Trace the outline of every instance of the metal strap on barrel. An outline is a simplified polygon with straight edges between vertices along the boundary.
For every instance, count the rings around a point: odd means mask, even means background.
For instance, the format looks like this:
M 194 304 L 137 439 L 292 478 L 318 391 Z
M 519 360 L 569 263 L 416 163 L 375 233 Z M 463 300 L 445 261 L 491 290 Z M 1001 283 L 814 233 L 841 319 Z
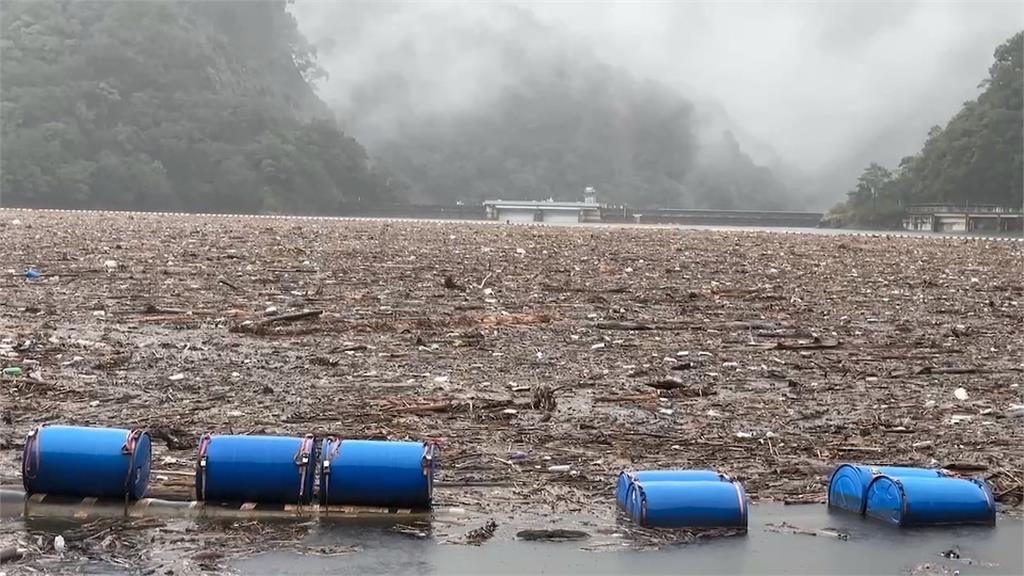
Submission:
M 627 482 L 627 492 L 626 494 L 628 498 L 630 487 L 635 484 L 639 484 L 639 480 L 637 476 L 637 471 L 631 467 L 622 471 L 625 474 Z
M 23 477 L 27 479 L 35 479 L 41 463 L 41 448 L 39 438 L 41 431 L 45 424 L 41 424 L 33 428 L 26 437 L 24 450 L 23 453 L 22 470 Z
M 436 462 L 436 457 L 440 447 L 445 441 L 440 438 L 429 438 L 424 443 L 424 450 L 421 463 L 423 473 L 427 482 L 427 496 L 428 500 L 432 500 L 433 483 L 433 473 Z
M 646 493 L 642 489 L 642 488 L 637 481 L 637 486 L 634 493 L 637 494 L 639 513 L 639 522 L 641 526 L 645 526 L 647 521 L 648 509 L 648 503 Z
M 991 512 L 990 516 L 992 525 L 995 524 L 996 506 L 995 497 L 989 484 L 981 478 L 976 477 L 968 480 L 976 485 L 977 485 L 985 497 L 987 507 Z
M 129 463 L 128 472 L 125 479 L 124 495 L 126 506 L 131 492 L 132 479 L 134 471 L 138 441 L 145 432 L 141 429 L 131 429 L 128 433 L 121 449 L 122 454 L 129 456 Z
M 330 446 L 329 451 L 325 454 L 321 454 L 322 468 L 322 480 L 320 488 L 323 493 L 322 502 L 324 506 L 325 513 L 329 513 L 331 502 L 329 496 L 330 485 L 331 463 L 334 458 L 340 453 L 342 439 L 334 436 L 330 436 L 324 441 Z
M 627 474 L 627 481 L 626 498 L 624 503 L 624 507 L 628 512 L 630 501 L 630 496 L 632 495 L 638 500 L 640 499 L 639 495 L 641 491 L 642 485 L 638 477 L 632 468 Z
M 636 477 L 635 475 L 636 473 L 635 469 L 631 467 L 622 471 L 625 475 L 628 483 L 632 483 Z
M 27 484 L 25 484 L 24 479 L 34 479 L 40 467 L 41 461 L 41 455 L 40 436 L 42 428 L 47 424 L 40 424 L 33 428 L 26 437 L 26 441 L 23 456 L 22 468 L 23 480 L 26 490 L 28 490 Z M 23 505 L 23 517 L 29 517 L 29 506 L 30 498 L 25 498 Z M 34 455 L 35 467 L 30 467 Z
M 423 474 L 429 478 L 432 477 L 432 474 L 434 466 L 435 457 L 438 451 L 440 445 L 440 441 L 433 439 L 428 439 L 424 444 L 424 449 L 421 462 Z
M 739 482 L 730 481 L 736 490 L 737 497 L 740 514 L 740 516 L 743 521 L 745 527 L 747 524 L 746 520 L 747 514 L 745 492 L 742 486 Z
M 208 462 L 207 455 L 208 447 L 212 439 L 211 433 L 206 433 L 201 439 L 199 445 L 198 456 L 196 464 L 196 471 L 199 478 L 198 488 L 200 493 L 197 493 L 197 500 L 206 501 L 206 486 Z
M 326 454 L 322 455 L 325 463 L 337 457 L 340 452 L 341 446 L 341 439 L 335 436 L 330 436 L 325 439 L 331 446 L 330 451 Z M 329 472 L 329 464 L 327 467 Z
M 899 524 L 902 525 L 904 516 L 908 513 L 909 503 L 902 480 L 897 477 L 891 477 L 892 482 L 896 487 L 900 496 L 900 519 Z
M 300 470 L 299 503 L 301 506 L 305 491 L 306 478 L 309 471 L 309 462 L 314 443 L 314 436 L 311 434 L 306 434 L 301 441 L 299 449 L 293 459 Z

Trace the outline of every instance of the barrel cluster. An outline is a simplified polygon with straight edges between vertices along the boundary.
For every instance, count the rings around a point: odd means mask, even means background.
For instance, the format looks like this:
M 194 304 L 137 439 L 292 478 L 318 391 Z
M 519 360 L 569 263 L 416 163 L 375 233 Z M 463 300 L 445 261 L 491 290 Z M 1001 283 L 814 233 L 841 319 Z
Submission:
M 995 525 L 996 509 L 991 487 L 984 480 L 956 478 L 939 469 L 842 464 L 836 468 L 830 479 L 828 493 L 828 506 L 901 526 L 951 525 L 968 524 Z
M 276 504 L 352 505 L 391 508 L 426 508 L 430 506 L 434 473 L 437 462 L 437 447 L 431 443 L 353 440 L 344 440 L 333 437 L 319 439 L 310 434 L 302 437 L 206 434 L 200 441 L 195 474 L 196 500 L 208 502 L 250 502 Z M 141 430 L 46 425 L 35 428 L 26 440 L 23 456 L 23 484 L 26 492 L 91 497 L 138 499 L 144 497 L 148 487 L 152 455 L 149 435 Z
M 433 478 L 437 457 L 436 445 L 417 442 L 346 440 L 333 437 L 317 440 L 311 435 L 301 437 L 206 435 L 201 442 L 196 477 L 197 500 L 219 502 L 248 502 L 306 504 L 314 503 L 314 481 L 319 476 L 319 489 L 316 500 L 321 506 L 346 505 L 394 508 L 427 508 L 431 503 Z
M 665 528 L 747 528 L 747 499 L 742 484 L 712 470 L 648 470 L 644 471 L 622 471 L 618 478 L 616 492 L 618 506 L 625 511 L 633 521 L 643 526 Z
M 353 506 L 395 509 L 429 509 L 438 454 L 435 443 L 353 440 L 334 437 L 206 434 L 200 440 L 195 469 L 196 500 L 213 503 L 257 503 L 290 505 Z M 25 492 L 83 497 L 138 499 L 146 496 L 151 468 L 151 439 L 145 430 L 49 425 L 34 428 L 26 439 L 22 460 L 22 475 Z M 995 525 L 996 509 L 992 490 L 984 480 L 959 478 L 939 469 L 840 464 L 829 478 L 828 507 L 902 526 L 972 524 Z M 747 528 L 748 502 L 742 483 L 714 470 L 629 470 L 619 473 L 616 486 L 616 504 L 638 525 L 656 528 Z

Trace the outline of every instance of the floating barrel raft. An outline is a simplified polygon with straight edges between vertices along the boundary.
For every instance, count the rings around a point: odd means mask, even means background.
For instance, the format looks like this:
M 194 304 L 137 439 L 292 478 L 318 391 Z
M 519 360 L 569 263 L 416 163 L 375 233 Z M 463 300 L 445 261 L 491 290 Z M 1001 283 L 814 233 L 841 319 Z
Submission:
M 344 504 L 350 505 L 419 508 L 429 508 L 432 498 L 433 476 L 436 463 L 436 445 L 417 442 L 406 442 L 351 440 L 342 440 L 332 437 L 324 440 L 321 448 L 320 503 L 326 505 Z
M 52 425 L 41 425 L 32 430 L 26 438 L 22 460 L 22 483 L 27 494 L 50 493 L 84 497 L 138 499 L 145 496 L 148 486 L 151 462 L 151 442 L 148 434 L 140 430 Z
M 627 487 L 626 498 L 626 511 L 632 520 L 645 527 L 668 528 L 746 528 L 748 504 L 742 484 L 716 472 L 703 470 L 683 471 L 648 471 L 645 479 L 640 479 L 634 472 Z M 650 474 L 650 472 L 662 472 L 662 474 Z
M 867 488 L 873 479 L 880 474 L 898 478 L 909 477 L 942 478 L 946 473 L 939 469 L 849 464 L 842 464 L 837 466 L 830 478 L 827 501 L 830 508 L 835 508 L 863 515 L 865 509 Z
M 72 517 L 80 519 L 107 517 L 216 518 L 315 518 L 343 521 L 351 519 L 383 520 L 412 519 L 428 520 L 437 517 L 466 515 L 466 509 L 454 507 L 423 509 L 371 507 L 365 506 L 324 506 L 316 503 L 305 505 L 273 503 L 209 502 L 176 500 L 148 497 L 126 503 L 123 497 L 115 498 L 84 497 L 55 494 L 26 494 L 21 487 L 0 486 L 0 519 L 21 518 L 65 518 Z
M 196 500 L 204 501 L 306 504 L 312 502 L 316 461 L 313 451 L 315 446 L 312 434 L 304 437 L 221 435 L 207 435 L 201 439 L 195 477 Z
M 996 525 L 996 510 L 993 494 L 988 484 L 982 481 L 943 477 L 935 478 L 907 476 L 899 477 L 881 475 L 874 478 L 867 489 L 865 513 L 867 517 L 881 520 L 900 526 L 917 526 L 967 524 Z
M 618 506 L 624 510 L 627 506 L 627 500 L 631 484 L 636 481 L 721 481 L 725 476 L 711 470 L 656 470 L 634 471 L 624 470 L 618 475 L 616 490 L 616 498 Z
M 83 508 L 120 503 L 121 515 L 161 514 L 208 515 L 258 514 L 311 515 L 336 512 L 345 515 L 429 513 L 438 452 L 434 443 L 325 439 L 321 444 L 313 437 L 205 435 L 200 443 L 195 476 L 196 502 L 181 502 L 147 498 L 152 453 L 149 435 L 141 430 L 53 425 L 41 425 L 27 434 L 22 459 L 23 493 L 1 486 L 0 514 L 29 514 L 32 506 L 81 514 Z M 828 505 L 901 526 L 973 524 L 995 525 L 996 508 L 991 488 L 983 480 L 954 478 L 943 470 L 842 464 L 830 476 Z M 616 500 L 637 524 L 655 528 L 747 528 L 748 506 L 742 484 L 712 470 L 648 470 L 622 472 L 617 479 Z M 314 498 L 319 470 L 319 498 Z

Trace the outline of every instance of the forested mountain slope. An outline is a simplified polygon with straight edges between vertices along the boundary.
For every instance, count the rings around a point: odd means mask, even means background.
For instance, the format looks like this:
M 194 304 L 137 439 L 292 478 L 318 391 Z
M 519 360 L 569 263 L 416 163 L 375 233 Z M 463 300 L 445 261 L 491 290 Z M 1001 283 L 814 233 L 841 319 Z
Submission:
M 340 130 L 309 84 L 321 71 L 283 1 L 181 2 L 121 1 L 12 1 L 0 4 L 3 35 L 0 92 L 2 99 L 2 201 L 4 205 L 239 211 L 323 212 L 333 210 L 344 198 L 387 197 L 387 189 L 372 171 L 364 148 Z
M 848 200 L 833 210 L 833 218 L 840 223 L 852 225 L 896 225 L 906 204 L 940 203 L 957 205 L 992 204 L 1020 208 L 1024 199 L 1024 141 L 1022 131 L 1024 120 L 1024 32 L 1020 32 L 996 48 L 988 77 L 981 82 L 982 91 L 978 98 L 967 102 L 945 127 L 933 126 L 921 151 L 903 159 L 893 171 L 874 162 L 864 170 Z
M 633 205 L 721 208 L 780 208 L 791 204 L 791 197 L 770 169 L 755 164 L 728 130 L 710 125 L 692 103 L 673 90 L 606 65 L 518 7 L 492 7 L 475 22 L 441 32 L 470 35 L 478 67 L 462 68 L 457 57 L 464 42 L 439 43 L 438 31 L 422 26 L 418 37 L 387 33 L 386 7 L 351 6 L 366 13 L 365 27 L 385 40 L 385 54 L 361 53 L 343 42 L 360 31 L 329 26 L 346 58 L 364 71 L 350 79 L 351 100 L 337 115 L 372 152 L 342 131 L 312 86 L 324 73 L 283 0 L 213 2 L 16 0 L 0 4 L 2 23 L 2 156 L 0 196 L 3 205 L 257 212 L 332 213 L 344 202 L 477 202 L 486 198 L 577 198 L 585 186 L 597 186 L 603 200 Z M 424 78 L 464 105 L 444 108 L 425 105 Z M 422 54 L 423 41 L 442 52 Z

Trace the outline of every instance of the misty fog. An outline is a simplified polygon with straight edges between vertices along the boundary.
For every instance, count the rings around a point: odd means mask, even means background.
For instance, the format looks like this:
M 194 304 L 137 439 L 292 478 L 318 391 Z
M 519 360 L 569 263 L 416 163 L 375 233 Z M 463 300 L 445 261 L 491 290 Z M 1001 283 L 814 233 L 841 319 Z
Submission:
M 390 3 L 297 1 L 291 8 L 303 33 L 317 46 L 320 64 L 330 76 L 319 83 L 319 93 L 348 130 L 374 153 L 375 147 L 402 134 L 403 123 L 424 118 L 443 126 L 445 118 L 471 111 L 481 112 L 525 71 L 507 68 L 497 36 L 518 43 L 526 54 L 516 60 L 521 66 L 544 65 L 552 58 L 586 67 L 591 58 L 670 87 L 694 104 L 701 125 L 714 135 L 728 128 L 746 153 L 759 163 L 790 175 L 817 206 L 825 206 L 842 196 L 868 161 L 892 163 L 920 148 L 930 126 L 945 123 L 964 101 L 974 97 L 991 61 L 992 47 L 1015 32 L 1024 23 L 1024 4 L 1015 2 L 785 3 L 556 2 L 526 1 L 509 3 L 445 2 Z

